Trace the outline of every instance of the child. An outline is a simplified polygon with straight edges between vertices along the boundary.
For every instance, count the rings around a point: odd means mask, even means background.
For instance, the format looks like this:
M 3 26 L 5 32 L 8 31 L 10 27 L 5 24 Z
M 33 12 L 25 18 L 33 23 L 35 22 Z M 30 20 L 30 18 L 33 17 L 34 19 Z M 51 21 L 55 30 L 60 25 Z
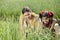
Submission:
M 40 25 L 42 25 L 41 29 L 42 27 L 42 31 L 45 27 L 46 29 L 46 31 L 51 30 L 54 37 L 55 35 L 55 30 L 54 25 L 55 27 L 56 20 L 53 19 L 53 13 L 50 11 L 42 11 L 39 13 L 39 17 L 41 20 Z

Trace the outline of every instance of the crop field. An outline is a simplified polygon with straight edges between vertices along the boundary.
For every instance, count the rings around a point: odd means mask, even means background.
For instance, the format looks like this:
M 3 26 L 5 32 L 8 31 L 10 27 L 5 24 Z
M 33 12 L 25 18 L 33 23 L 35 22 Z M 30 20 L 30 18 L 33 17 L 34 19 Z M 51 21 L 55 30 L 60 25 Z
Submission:
M 40 32 L 36 33 L 38 32 L 34 33 L 35 32 L 28 33 L 28 37 L 26 39 L 25 35 L 25 33 L 22 39 L 20 36 L 19 31 L 19 22 L 18 22 L 21 12 L 22 8 L 26 6 L 30 7 L 32 11 L 36 13 L 37 14 L 42 10 L 48 10 L 53 11 L 54 15 L 54 18 L 59 19 L 60 19 L 60 0 L 0 0 L 0 40 L 54 40 L 54 39 L 51 35 L 51 33 L 49 33 L 46 35 L 45 33 L 41 35 L 41 34 L 38 33 Z M 60 40 L 60 36 L 59 34 L 56 40 Z M 40 36 L 39 37 L 39 35 L 40 35 Z

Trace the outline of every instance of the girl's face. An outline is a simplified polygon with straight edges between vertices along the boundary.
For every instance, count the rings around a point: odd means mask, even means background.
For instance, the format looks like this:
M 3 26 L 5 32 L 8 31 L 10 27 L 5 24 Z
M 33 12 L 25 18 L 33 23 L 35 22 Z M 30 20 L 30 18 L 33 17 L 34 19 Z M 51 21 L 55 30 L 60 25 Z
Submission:
M 25 12 L 24 14 L 24 18 L 28 20 L 29 19 L 31 18 L 31 12 Z
M 48 24 L 49 22 L 49 18 L 47 17 L 42 17 L 42 21 L 44 24 Z

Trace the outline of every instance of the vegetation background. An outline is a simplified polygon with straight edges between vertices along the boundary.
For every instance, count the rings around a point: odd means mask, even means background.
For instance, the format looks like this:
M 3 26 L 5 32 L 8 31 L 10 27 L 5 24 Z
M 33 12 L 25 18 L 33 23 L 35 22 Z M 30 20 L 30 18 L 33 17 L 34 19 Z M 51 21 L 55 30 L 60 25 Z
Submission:
M 54 18 L 58 19 L 59 17 L 60 19 L 60 0 L 0 0 L 0 40 L 20 40 L 18 27 L 18 23 L 19 17 L 21 13 L 22 8 L 26 6 L 29 6 L 33 12 L 35 12 L 37 15 L 40 11 L 41 10 L 48 10 L 53 11 L 54 15 Z M 60 38 L 60 37 L 59 36 L 59 38 Z

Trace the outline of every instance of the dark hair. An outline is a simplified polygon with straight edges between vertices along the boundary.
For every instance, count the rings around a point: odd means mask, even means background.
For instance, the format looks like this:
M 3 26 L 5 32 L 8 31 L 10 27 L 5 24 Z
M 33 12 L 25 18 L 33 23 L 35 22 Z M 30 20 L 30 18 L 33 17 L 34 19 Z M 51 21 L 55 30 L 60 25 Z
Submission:
M 26 12 L 31 12 L 30 8 L 28 7 L 24 7 L 22 10 L 22 14 L 24 14 Z
M 39 18 L 46 17 L 53 17 L 53 13 L 49 11 L 41 11 L 39 14 Z

